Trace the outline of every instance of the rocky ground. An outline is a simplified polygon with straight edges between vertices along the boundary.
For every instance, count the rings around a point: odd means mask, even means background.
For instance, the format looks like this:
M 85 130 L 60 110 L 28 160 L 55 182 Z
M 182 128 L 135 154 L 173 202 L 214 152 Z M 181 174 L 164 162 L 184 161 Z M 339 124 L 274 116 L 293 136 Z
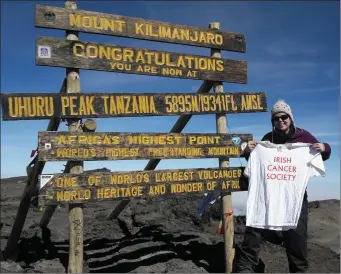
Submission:
M 220 213 L 220 205 L 216 203 L 209 208 L 201 219 L 196 213 L 202 197 L 175 197 L 164 199 L 140 200 L 133 200 L 117 219 L 109 221 L 105 218 L 109 212 L 118 202 L 106 202 L 87 204 L 84 210 L 84 243 L 85 259 L 84 272 L 103 273 L 113 272 L 117 273 L 132 272 L 136 273 L 165 272 L 197 273 L 206 272 L 224 272 L 224 251 L 222 235 L 217 234 Z M 43 230 L 37 226 L 43 213 L 36 209 L 30 208 L 20 242 L 17 262 L 1 261 L 1 272 L 62 273 L 67 272 L 68 256 L 68 212 L 67 207 L 58 207 L 50 223 L 49 228 Z M 309 251 L 310 273 L 340 273 L 340 230 L 339 226 L 340 214 L 340 200 L 326 200 L 317 202 L 309 202 Z M 25 177 L 19 177 L 1 180 L 1 249 L 4 248 L 12 227 L 24 186 Z M 281 245 L 281 239 L 270 235 L 265 235 L 266 239 L 263 243 L 260 256 L 261 260 L 257 272 L 275 273 L 283 273 L 288 272 L 285 250 Z M 237 249 L 242 239 L 242 235 L 245 225 L 245 216 L 238 216 L 234 218 L 235 224 L 235 242 Z

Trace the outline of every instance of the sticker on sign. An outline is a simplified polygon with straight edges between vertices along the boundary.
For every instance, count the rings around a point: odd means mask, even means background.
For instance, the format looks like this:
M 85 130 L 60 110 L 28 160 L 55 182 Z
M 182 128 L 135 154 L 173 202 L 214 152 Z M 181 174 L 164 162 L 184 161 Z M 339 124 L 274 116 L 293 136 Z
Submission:
M 54 175 L 41 175 L 40 178 L 40 189 L 42 189 L 52 178 L 53 180 Z
M 38 56 L 41 58 L 51 58 L 51 47 L 49 46 L 38 46 Z

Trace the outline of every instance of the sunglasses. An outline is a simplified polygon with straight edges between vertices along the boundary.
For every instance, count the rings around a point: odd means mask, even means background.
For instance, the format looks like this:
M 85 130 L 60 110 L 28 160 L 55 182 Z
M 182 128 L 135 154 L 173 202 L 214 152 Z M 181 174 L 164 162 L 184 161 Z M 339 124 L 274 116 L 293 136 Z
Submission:
M 278 122 L 280 118 L 282 121 L 283 121 L 289 118 L 289 115 L 283 115 L 279 116 L 276 116 L 272 119 L 277 122 Z

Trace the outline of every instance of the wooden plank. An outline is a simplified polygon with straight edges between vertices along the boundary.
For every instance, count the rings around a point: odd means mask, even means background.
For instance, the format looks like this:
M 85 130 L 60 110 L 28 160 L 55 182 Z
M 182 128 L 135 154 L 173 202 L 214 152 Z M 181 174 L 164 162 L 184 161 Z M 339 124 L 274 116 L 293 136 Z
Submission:
M 234 92 L 236 93 L 214 94 L 172 93 L 94 93 L 71 94 L 65 95 L 51 93 L 8 93 L 2 94 L 2 116 L 3 120 L 27 120 L 50 119 L 53 117 L 70 118 L 80 117 L 85 118 L 135 117 L 146 116 L 166 116 L 188 114 L 194 115 L 224 113 L 228 113 L 232 114 L 241 113 L 266 112 L 267 108 L 266 94 L 263 92 Z
M 67 174 L 41 175 L 40 180 L 42 188 L 40 195 L 40 205 L 51 205 L 69 203 L 81 203 L 107 200 L 112 199 L 142 198 L 175 195 L 182 195 L 203 193 L 209 191 L 243 191 L 243 186 L 240 182 L 244 168 L 233 167 L 220 169 L 216 168 L 181 169 L 150 171 L 116 172 L 95 172 L 77 175 Z
M 71 11 L 63 8 L 48 6 L 37 5 L 35 13 L 35 27 L 56 29 L 73 30 L 81 32 L 126 37 L 147 40 L 195 46 L 213 48 L 237 52 L 245 52 L 246 48 L 245 35 L 238 33 L 229 32 L 198 27 L 189 26 L 177 24 L 172 24 L 165 22 L 155 21 L 104 13 L 82 10 Z
M 47 132 L 43 131 L 38 133 L 38 139 L 39 145 L 38 150 L 39 160 L 46 161 L 81 161 L 116 160 L 149 159 L 177 159 L 184 158 L 188 159 L 201 158 L 212 158 L 224 156 L 235 157 L 239 157 L 242 153 L 242 147 L 247 141 L 252 140 L 252 134 L 175 134 L 153 133 L 101 132 L 92 133 L 70 132 Z
M 133 74 L 177 78 L 199 80 L 204 80 L 217 81 L 246 84 L 247 82 L 247 63 L 244 61 L 239 61 L 228 59 L 220 59 L 203 56 L 178 53 L 138 48 L 126 47 L 121 46 L 78 41 L 71 41 L 63 39 L 48 37 L 36 37 L 36 64 L 40 66 L 65 67 L 92 70 L 106 71 Z

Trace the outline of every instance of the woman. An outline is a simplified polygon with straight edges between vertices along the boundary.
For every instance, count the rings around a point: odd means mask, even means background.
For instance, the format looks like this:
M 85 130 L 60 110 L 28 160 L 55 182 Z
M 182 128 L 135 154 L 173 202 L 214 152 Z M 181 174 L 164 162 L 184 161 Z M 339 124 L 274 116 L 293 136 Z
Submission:
M 290 106 L 280 99 L 273 107 L 271 111 L 271 120 L 273 130 L 265 135 L 261 141 L 269 141 L 276 144 L 295 143 L 299 142 L 304 143 L 311 143 L 313 148 L 321 153 L 322 158 L 325 162 L 330 156 L 331 152 L 330 144 L 317 142 L 317 139 L 308 132 L 295 126 L 294 119 Z M 308 268 L 307 253 L 307 233 L 308 211 L 307 191 L 305 191 L 302 207 L 298 223 L 296 229 L 291 229 L 287 231 L 282 231 L 283 238 L 289 265 L 289 269 L 291 273 L 302 272 L 306 272 Z M 250 227 L 246 227 L 243 241 L 236 264 L 236 273 L 247 272 L 254 272 L 255 268 L 258 264 L 258 258 L 262 236 L 262 229 Z M 246 158 L 257 145 L 257 141 L 249 141 L 245 153 Z

